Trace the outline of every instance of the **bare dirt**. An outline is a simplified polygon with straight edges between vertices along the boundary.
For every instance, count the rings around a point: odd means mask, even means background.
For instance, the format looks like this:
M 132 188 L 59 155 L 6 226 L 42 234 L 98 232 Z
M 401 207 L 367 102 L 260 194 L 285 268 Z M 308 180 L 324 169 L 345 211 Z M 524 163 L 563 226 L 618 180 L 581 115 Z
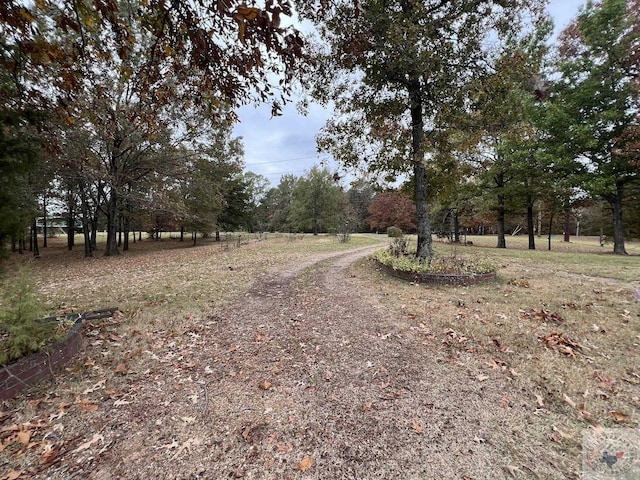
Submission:
M 376 283 L 349 266 L 375 250 L 369 247 L 341 253 L 318 255 L 288 269 L 261 276 L 248 293 L 235 304 L 211 311 L 206 318 L 185 319 L 175 331 L 160 327 L 149 332 L 134 332 L 126 340 L 129 349 L 115 362 L 118 382 L 105 381 L 99 370 L 100 360 L 125 341 L 118 335 L 118 321 L 89 327 L 86 355 L 56 379 L 60 389 L 28 403 L 29 416 L 20 419 L 32 426 L 20 427 L 18 411 L 4 413 L 31 437 L 12 456 L 3 478 L 79 479 L 438 479 L 579 478 L 577 458 L 564 458 L 562 452 L 532 441 L 525 433 L 532 423 L 546 422 L 544 414 L 531 407 L 531 399 L 516 388 L 501 370 L 489 370 L 471 353 L 452 357 L 428 328 L 390 309 Z

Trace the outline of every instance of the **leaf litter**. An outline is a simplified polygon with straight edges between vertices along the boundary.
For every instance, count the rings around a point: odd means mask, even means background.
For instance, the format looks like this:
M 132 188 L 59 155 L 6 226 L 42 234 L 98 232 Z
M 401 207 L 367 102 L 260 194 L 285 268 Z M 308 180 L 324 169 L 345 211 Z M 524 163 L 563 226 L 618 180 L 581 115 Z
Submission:
M 578 436 L 562 414 L 556 415 L 553 393 L 524 396 L 520 390 L 528 378 L 517 371 L 519 343 L 489 331 L 487 345 L 461 323 L 412 329 L 414 322 L 431 324 L 435 318 L 416 310 L 414 316 L 394 315 L 394 307 L 376 281 L 340 275 L 346 267 L 337 260 L 331 270 L 320 264 L 301 277 L 302 268 L 290 268 L 257 280 L 261 294 L 168 321 L 161 317 L 148 321 L 144 335 L 125 325 L 127 315 L 114 324 L 94 327 L 96 342 L 56 380 L 55 389 L 34 389 L 29 398 L 39 403 L 21 412 L 12 409 L 4 418 L 47 421 L 21 437 L 32 448 L 21 450 L 19 437 L 4 448 L 6 474 L 22 478 L 138 478 L 151 472 L 157 478 L 296 478 L 333 478 L 343 474 L 383 478 L 413 475 L 417 478 L 512 478 L 530 474 L 544 478 L 571 478 L 578 462 L 551 447 L 561 441 L 565 452 Z M 520 431 L 524 438 L 548 438 L 548 446 L 534 440 L 527 449 L 503 456 L 524 440 L 511 440 L 522 424 L 536 426 L 536 410 L 543 408 L 555 428 L 542 430 L 540 437 Z M 581 346 L 562 333 L 548 344 L 542 331 L 539 340 L 550 349 L 571 348 L 561 357 L 578 358 Z M 632 425 L 637 417 L 614 403 L 605 412 L 611 421 Z M 597 426 L 602 419 L 600 413 L 571 400 L 578 417 Z M 612 401 L 618 395 L 609 391 L 605 374 L 590 377 Z M 473 316 L 459 314 L 459 300 L 450 318 L 467 323 Z M 629 368 L 623 379 L 634 381 L 636 372 Z M 468 452 L 452 463 L 452 452 Z M 434 302 L 447 291 L 436 289 Z M 514 316 L 506 314 L 500 328 Z M 467 436 L 470 426 L 479 434 Z M 552 463 L 538 464 L 544 456 Z M 359 289 L 357 298 L 348 292 Z

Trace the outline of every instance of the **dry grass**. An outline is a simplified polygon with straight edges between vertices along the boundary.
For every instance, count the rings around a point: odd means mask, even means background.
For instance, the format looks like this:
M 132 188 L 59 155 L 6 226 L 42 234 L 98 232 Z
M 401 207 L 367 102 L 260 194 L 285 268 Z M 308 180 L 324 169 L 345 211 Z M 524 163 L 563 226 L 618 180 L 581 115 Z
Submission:
M 22 478 L 113 478 L 116 465 L 122 478 L 144 478 L 130 472 L 138 471 L 157 478 L 178 478 L 174 465 L 184 478 L 203 478 L 216 467 L 220 478 L 244 475 L 248 478 L 327 478 L 326 473 L 365 472 L 372 478 L 387 478 L 429 467 L 417 453 L 441 452 L 428 461 L 455 472 L 481 472 L 493 465 L 503 469 L 491 478 L 579 478 L 582 431 L 594 427 L 638 427 L 640 419 L 640 256 L 619 257 L 603 253 L 597 242 L 553 243 L 554 251 L 526 251 L 526 239 L 508 239 L 509 250 L 493 249 L 495 238 L 473 237 L 474 247 L 437 246 L 441 255 L 483 256 L 499 266 L 498 282 L 470 287 L 415 286 L 381 275 L 370 260 L 353 264 L 350 277 L 345 280 L 320 261 L 332 252 L 375 244 L 386 237 L 357 236 L 346 246 L 327 236 L 293 241 L 282 237 L 226 250 L 224 245 L 209 243 L 191 249 L 177 242 L 142 242 L 119 258 L 82 259 L 80 251 L 69 255 L 61 246 L 48 248 L 33 267 L 52 310 L 82 310 L 118 305 L 123 317 L 88 327 L 85 356 L 70 364 L 54 385 L 43 385 L 4 405 L 4 425 L 23 425 L 30 436 L 23 445 L 17 435 L 4 433 L 0 456 L 6 475 L 22 471 Z M 364 446 L 370 444 L 399 463 L 386 464 Z M 306 447 L 316 463 L 307 473 L 300 471 Z M 251 471 L 264 471 L 273 459 L 270 469 L 283 475 L 251 477 Z M 453 463 L 446 448 L 459 448 Z M 306 265 L 314 267 L 301 277 L 296 273 Z M 321 282 L 319 272 L 338 283 Z M 416 473 L 405 478 L 437 478 Z M 448 433 L 432 440 L 434 431 Z M 478 473 L 465 478 L 490 478 Z M 637 243 L 626 248 L 638 253 Z
M 529 423 L 518 430 L 519 441 L 531 445 L 546 444 L 550 450 L 562 452 L 568 458 L 579 459 L 583 429 L 595 427 L 638 427 L 640 423 L 640 258 L 639 243 L 627 245 L 627 249 L 637 255 L 622 257 L 603 252 L 596 239 L 582 239 L 569 244 L 555 240 L 552 251 L 526 251 L 526 238 L 508 239 L 509 250 L 495 250 L 495 237 L 469 237 L 475 246 L 467 247 L 439 244 L 436 251 L 441 255 L 481 256 L 498 265 L 499 280 L 495 283 L 470 287 L 444 287 L 411 285 L 379 275 L 376 280 L 384 292 L 386 306 L 392 313 L 403 316 L 417 328 L 421 328 L 428 342 L 446 351 L 448 356 L 462 368 L 470 363 L 483 365 L 487 372 L 500 371 L 512 385 L 511 393 L 505 391 L 504 402 L 509 405 L 522 393 L 527 403 L 524 407 L 535 413 Z M 374 276 L 374 266 L 369 262 L 362 262 L 356 267 L 363 276 Z M 567 461 L 564 471 L 567 476 L 576 466 Z M 505 439 L 505 445 L 514 445 L 512 439 Z M 497 434 L 509 436 L 503 429 Z

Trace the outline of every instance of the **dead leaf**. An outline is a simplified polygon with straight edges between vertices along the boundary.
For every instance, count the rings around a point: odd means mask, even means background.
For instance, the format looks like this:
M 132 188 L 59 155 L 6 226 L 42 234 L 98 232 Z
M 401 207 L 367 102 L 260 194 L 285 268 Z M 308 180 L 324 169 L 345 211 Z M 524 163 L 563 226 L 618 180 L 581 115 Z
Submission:
M 121 363 L 115 367 L 115 373 L 122 374 L 126 374 L 128 370 L 128 368 L 126 364 L 125 363 Z
M 59 457 L 64 453 L 63 446 L 64 448 L 64 440 L 53 445 L 48 443 L 44 445 L 44 451 L 39 461 L 39 465 L 47 465 L 53 463 Z
M 92 401 L 87 398 L 83 398 L 79 403 L 79 408 L 84 411 L 87 412 L 93 412 L 97 410 L 98 406 L 96 402 Z
M 276 446 L 277 451 L 280 453 L 285 453 L 283 454 L 289 453 L 293 450 L 293 446 L 291 444 L 287 443 L 278 443 Z
M 95 391 L 101 389 L 105 387 L 106 379 L 103 379 L 98 382 L 91 387 L 83 391 L 83 395 L 86 395 Z
M 19 478 L 23 472 L 23 470 L 10 470 L 6 475 L 6 480 L 15 480 Z
M 576 408 L 576 403 L 569 397 L 565 394 L 564 395 L 564 400 L 567 404 L 573 408 Z
M 560 429 L 555 426 L 551 426 L 554 433 L 552 436 L 552 440 L 556 442 L 557 443 L 562 443 L 563 440 L 572 438 L 570 434 Z
M 31 438 L 31 432 L 27 430 L 28 431 L 22 431 L 18 432 L 17 437 L 18 435 L 18 441 L 23 444 L 26 445 L 28 444 Z
M 311 468 L 314 463 L 314 462 L 313 458 L 309 457 L 305 457 L 298 465 L 296 469 L 302 472 L 305 472 Z
M 272 387 L 272 383 L 268 381 L 265 380 L 259 384 L 259 388 L 263 390 L 268 390 Z
M 535 394 L 537 403 L 540 407 L 544 407 L 544 401 L 542 396 L 538 394 Z
M 522 473 L 522 471 L 517 467 L 509 465 L 504 466 L 503 467 L 513 478 L 517 478 L 516 473 Z
M 373 405 L 373 402 L 366 402 L 362 404 L 361 410 L 363 411 L 367 411 L 371 409 Z
M 586 410 L 585 405 L 584 403 L 581 403 L 578 407 L 580 413 L 585 420 L 590 421 L 592 420 L 592 414 Z
M 420 434 L 424 432 L 424 430 L 420 423 L 419 423 L 417 419 L 413 419 L 412 422 L 412 428 L 416 433 Z
M 613 416 L 615 421 L 619 423 L 623 423 L 629 421 L 629 416 L 626 414 L 622 412 L 618 411 L 610 411 L 611 415 Z
M 114 402 L 114 407 L 118 407 L 130 404 L 133 402 L 122 400 L 123 399 L 119 399 Z
M 85 442 L 80 445 L 74 450 L 70 453 L 77 453 L 81 451 L 85 450 L 89 448 L 95 443 L 101 440 L 104 444 L 104 437 L 100 434 L 96 433 L 91 439 L 86 442 Z
M 540 335 L 538 338 L 544 342 L 548 348 L 554 349 L 561 353 L 575 358 L 577 353 L 581 353 L 583 347 L 562 333 L 553 332 L 547 335 Z
M 261 342 L 268 341 L 269 339 L 269 338 L 266 334 L 258 333 L 257 335 L 256 333 L 255 340 L 257 342 Z

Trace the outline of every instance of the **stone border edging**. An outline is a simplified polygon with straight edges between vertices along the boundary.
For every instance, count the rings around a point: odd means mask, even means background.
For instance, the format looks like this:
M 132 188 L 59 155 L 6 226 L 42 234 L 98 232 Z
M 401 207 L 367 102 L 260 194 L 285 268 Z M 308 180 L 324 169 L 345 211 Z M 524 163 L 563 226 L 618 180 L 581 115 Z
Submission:
M 478 274 L 468 273 L 470 274 L 447 274 L 411 272 L 396 270 L 391 267 L 386 265 L 375 259 L 377 266 L 387 274 L 400 279 L 412 282 L 426 284 L 451 285 L 473 285 L 493 281 L 496 279 L 496 273 Z
M 82 335 L 83 320 L 93 320 L 111 317 L 119 308 L 110 308 L 85 313 L 80 315 L 74 314 L 66 317 L 76 317 L 73 325 L 65 338 L 46 347 L 39 351 L 6 366 L 0 369 L 0 400 L 6 400 L 13 397 L 24 389 L 32 386 L 54 375 L 54 369 L 67 362 L 84 347 L 84 343 Z M 50 317 L 41 321 L 50 321 L 59 320 L 59 317 Z

